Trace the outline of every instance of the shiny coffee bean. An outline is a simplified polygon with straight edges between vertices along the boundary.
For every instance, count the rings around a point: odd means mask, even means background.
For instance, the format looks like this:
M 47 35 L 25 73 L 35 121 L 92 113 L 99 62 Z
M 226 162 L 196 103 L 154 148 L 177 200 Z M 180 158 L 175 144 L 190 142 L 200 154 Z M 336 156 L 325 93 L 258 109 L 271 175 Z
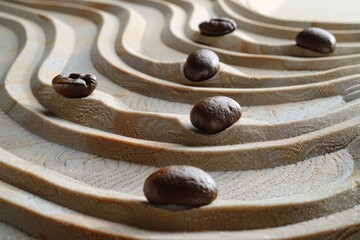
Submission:
M 217 18 L 215 19 L 211 19 L 210 21 L 206 22 L 202 22 L 199 26 L 199 27 L 201 34 L 208 36 L 220 36 L 233 32 L 236 28 L 236 24 L 232 19 L 224 18 Z
M 296 44 L 301 47 L 318 52 L 323 53 L 330 53 L 334 52 L 336 45 L 336 40 L 334 36 L 329 32 L 323 29 L 314 27 L 310 27 L 305 29 L 298 34 L 296 38 Z
M 159 169 L 150 175 L 145 181 L 143 189 L 145 195 L 149 202 L 153 204 L 173 205 L 194 206 L 199 206 L 208 204 L 215 200 L 217 196 L 217 189 L 214 180 L 204 171 L 196 167 L 181 165 L 176 166 L 170 166 Z
M 185 77 L 191 81 L 196 82 L 200 82 L 209 79 L 215 75 L 219 69 L 219 59 L 217 55 L 212 51 L 205 49 L 200 49 L 195 51 L 189 55 L 184 66 L 184 73 Z
M 61 75 L 56 76 L 52 81 L 52 84 L 55 91 L 61 95 L 67 98 L 83 98 L 89 96 L 95 89 L 97 85 L 96 76 L 92 74 L 71 73 L 68 77 Z
M 234 100 L 230 98 L 223 96 L 217 96 L 215 97 L 210 97 L 202 100 L 194 105 L 191 111 L 190 115 L 190 119 L 193 126 L 199 129 L 209 133 L 217 133 L 229 127 L 241 118 L 241 108 L 239 104 Z

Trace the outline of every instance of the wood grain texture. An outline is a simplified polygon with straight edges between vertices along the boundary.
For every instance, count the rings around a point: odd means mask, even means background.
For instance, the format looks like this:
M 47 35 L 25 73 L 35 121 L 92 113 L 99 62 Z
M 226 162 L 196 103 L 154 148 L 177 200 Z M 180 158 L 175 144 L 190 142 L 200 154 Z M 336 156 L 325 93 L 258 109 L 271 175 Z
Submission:
M 29 236 L 29 235 L 24 233 L 13 227 L 2 222 L 0 222 L 0 235 L 1 239 L 12 240 L 33 240 L 35 239 Z
M 278 19 L 250 8 L 245 0 L 190 1 L 160 0 L 135 1 L 91 0 L 70 1 L 0 0 L 0 46 L 3 50 L 0 59 L 0 190 L 0 220 L 38 238 L 57 239 L 358 239 L 360 230 L 360 170 L 360 107 L 359 56 L 360 22 L 329 23 Z M 218 199 L 210 205 L 198 208 L 176 209 L 149 205 L 141 192 L 144 181 L 157 167 L 172 164 L 188 164 L 207 170 L 216 182 L 219 190 Z M 190 125 L 189 114 L 192 104 L 201 99 L 212 95 L 226 95 L 238 101 L 244 110 L 241 120 L 219 134 L 208 135 L 197 131 Z M 191 83 L 183 76 L 183 66 L 187 55 L 198 48 L 210 48 L 221 58 L 221 68 L 214 78 L 202 83 Z M 92 95 L 83 99 L 65 99 L 52 90 L 51 79 L 58 74 L 72 72 L 94 73 L 98 79 L 98 87 Z M 334 55 L 319 55 L 295 46 L 292 39 L 301 28 L 314 25 L 329 29 L 337 37 L 338 45 Z M 220 38 L 205 37 L 199 34 L 197 24 L 216 16 L 227 16 L 237 21 L 238 27 L 234 33 Z M 6 235 L 26 237 L 7 226 L 0 224 Z

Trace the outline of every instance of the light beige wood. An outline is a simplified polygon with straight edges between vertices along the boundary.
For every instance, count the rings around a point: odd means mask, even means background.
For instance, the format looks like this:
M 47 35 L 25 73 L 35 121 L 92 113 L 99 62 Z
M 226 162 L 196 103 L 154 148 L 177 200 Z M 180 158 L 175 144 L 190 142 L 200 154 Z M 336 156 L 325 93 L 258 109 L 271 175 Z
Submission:
M 358 239 L 360 230 L 360 175 L 358 162 L 360 158 L 359 44 L 349 42 L 357 39 L 360 31 L 359 23 L 328 24 L 339 41 L 338 49 L 332 56 L 320 56 L 294 46 L 289 39 L 301 27 L 310 23 L 303 21 L 285 21 L 262 15 L 238 1 L 179 1 L 171 0 L 125 1 L 95 0 L 63 1 L 1 0 L 0 5 L 1 54 L 0 110 L 0 190 L 1 220 L 38 238 L 63 239 L 114 239 L 118 238 L 159 239 Z M 219 189 L 219 198 L 210 205 L 199 208 L 179 209 L 149 205 L 142 193 L 142 185 L 147 176 L 158 167 L 170 164 L 187 164 L 204 168 L 215 180 Z M 189 114 L 192 104 L 201 98 L 221 93 L 234 98 L 242 105 L 244 112 L 241 120 L 222 133 L 209 135 L 198 132 L 190 125 Z M 210 48 L 217 52 L 222 60 L 220 72 L 208 82 L 194 84 L 185 79 L 181 71 L 187 54 L 200 47 Z M 91 72 L 98 76 L 99 86 L 92 95 L 83 99 L 65 99 L 53 91 L 51 81 L 58 73 Z M 220 13 L 235 18 L 241 27 L 235 33 L 221 38 L 210 38 L 199 35 L 196 24 Z
M 11 226 L 4 223 L 0 222 L 0 235 L 1 239 L 9 239 L 14 240 L 12 239 L 21 240 L 33 240 L 35 239 L 17 229 Z

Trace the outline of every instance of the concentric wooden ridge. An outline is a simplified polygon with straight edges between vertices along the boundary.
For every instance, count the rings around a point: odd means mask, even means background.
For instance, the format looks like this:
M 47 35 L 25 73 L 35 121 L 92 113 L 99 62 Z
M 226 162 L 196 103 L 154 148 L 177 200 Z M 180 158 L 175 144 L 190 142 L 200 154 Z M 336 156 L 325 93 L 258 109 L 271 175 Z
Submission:
M 360 44 L 348 42 L 360 39 L 359 24 L 318 24 L 327 27 L 335 34 L 339 42 L 337 50 L 333 55 L 319 55 L 295 46 L 291 39 L 297 31 L 309 23 L 291 21 L 288 25 L 280 20 L 263 17 L 235 1 L 109 1 L 83 0 L 75 1 L 16 1 L 0 1 L 0 26 L 5 33 L 0 45 L 7 47 L 0 67 L 2 76 L 0 91 L 0 119 L 4 132 L 0 137 L 0 187 L 5 194 L 0 199 L 2 212 L 1 220 L 37 237 L 60 239 L 82 238 L 193 239 L 264 239 L 356 239 L 359 233 L 358 205 L 360 201 L 358 160 L 360 156 L 359 75 L 358 67 Z M 165 166 L 170 164 L 188 164 L 208 170 L 218 184 L 220 193 L 218 199 L 210 205 L 201 208 L 172 210 L 147 204 L 141 190 L 143 180 L 158 166 Z M 242 119 L 233 126 L 219 134 L 209 135 L 199 132 L 191 126 L 188 115 L 192 104 L 202 98 L 219 94 L 232 97 L 242 105 L 244 112 Z M 52 90 L 51 81 L 57 73 L 88 72 L 97 74 L 99 81 L 98 89 L 87 99 L 65 99 Z M 218 74 L 207 82 L 196 84 L 189 82 L 181 73 L 187 54 L 198 48 L 213 49 L 221 58 L 221 68 Z M 218 38 L 200 36 L 197 29 L 198 23 L 218 14 L 234 18 L 240 27 L 233 34 Z M 247 32 L 273 37 L 271 44 L 265 44 L 263 39 L 248 41 Z M 152 22 L 159 22 L 160 30 L 153 26 Z M 158 51 L 149 51 L 152 46 Z

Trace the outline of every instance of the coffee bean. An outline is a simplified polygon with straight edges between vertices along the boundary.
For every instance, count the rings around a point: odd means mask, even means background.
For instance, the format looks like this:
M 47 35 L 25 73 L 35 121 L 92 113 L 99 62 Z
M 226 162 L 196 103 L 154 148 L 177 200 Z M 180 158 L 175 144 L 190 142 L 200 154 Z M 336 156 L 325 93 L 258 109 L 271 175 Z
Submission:
M 184 66 L 184 71 L 185 77 L 191 81 L 195 82 L 199 82 L 204 81 L 212 77 L 216 74 L 219 69 L 219 59 L 217 55 L 212 51 L 205 49 L 200 49 L 195 51 L 189 55 Z
M 146 197 L 150 203 L 156 204 L 173 205 L 196 206 L 206 205 L 214 201 L 217 196 L 217 189 L 214 180 L 204 171 L 196 167 L 181 165 L 170 166 L 159 169 L 150 175 L 145 181 L 143 190 Z
M 309 27 L 300 32 L 296 37 L 296 44 L 301 47 L 322 53 L 330 53 L 334 52 L 336 45 L 336 40 L 334 36 L 329 32 L 323 29 L 314 27 Z
M 230 98 L 223 96 L 217 96 L 215 97 L 210 97 L 202 100 L 194 105 L 191 111 L 190 115 L 190 119 L 193 126 L 199 129 L 209 133 L 217 133 L 229 127 L 241 118 L 241 108 L 239 104 L 234 100 Z
M 58 75 L 52 80 L 52 84 L 55 91 L 61 95 L 67 98 L 83 98 L 89 96 L 95 89 L 97 85 L 96 76 L 92 74 L 71 73 L 68 77 L 67 77 L 63 75 Z
M 212 19 L 208 22 L 202 22 L 199 26 L 199 27 L 201 34 L 208 36 L 220 36 L 233 32 L 236 28 L 236 23 L 231 19 L 225 18 L 224 17 L 220 18 Z

